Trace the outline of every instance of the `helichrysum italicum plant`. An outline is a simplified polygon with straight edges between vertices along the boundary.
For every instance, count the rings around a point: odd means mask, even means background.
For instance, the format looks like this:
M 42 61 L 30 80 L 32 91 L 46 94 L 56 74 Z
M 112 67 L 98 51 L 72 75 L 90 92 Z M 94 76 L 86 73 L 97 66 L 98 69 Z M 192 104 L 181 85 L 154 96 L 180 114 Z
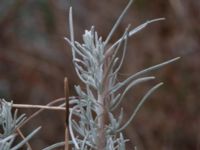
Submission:
M 17 133 L 16 133 L 18 128 L 25 120 L 26 119 L 25 114 L 23 114 L 18 117 L 17 116 L 17 109 L 14 114 L 13 116 L 11 111 L 12 105 L 13 104 L 5 101 L 6 100 L 0 99 L 0 130 L 1 128 L 0 137 L 0 150 L 16 150 L 20 149 L 23 145 L 27 143 L 27 141 L 31 139 L 36 133 L 40 128 L 40 127 L 36 129 L 25 138 L 19 143 L 15 145 L 14 146 L 15 139 L 17 135 Z
M 177 60 L 180 58 L 175 58 L 157 65 L 147 68 L 132 75 L 123 81 L 117 81 L 117 75 L 122 65 L 125 55 L 127 47 L 128 38 L 144 28 L 149 24 L 153 22 L 163 20 L 163 18 L 156 19 L 148 21 L 141 25 L 131 30 L 129 24 L 123 34 L 119 39 L 110 46 L 108 44 L 113 34 L 116 30 L 120 22 L 134 0 L 130 0 L 128 4 L 116 22 L 105 40 L 100 37 L 93 26 L 83 34 L 83 42 L 82 44 L 74 40 L 74 34 L 72 12 L 72 8 L 69 9 L 69 15 L 70 39 L 65 38 L 71 47 L 72 50 L 73 62 L 76 72 L 81 81 L 85 84 L 84 90 L 79 86 L 75 86 L 77 96 L 73 96 L 69 97 L 69 102 L 70 106 L 68 120 L 69 124 L 68 124 L 71 140 L 57 143 L 42 150 L 50 150 L 70 143 L 72 150 L 126 150 L 126 142 L 130 141 L 124 137 L 123 131 L 130 123 L 134 118 L 139 109 L 142 105 L 153 92 L 164 83 L 159 83 L 152 87 L 143 97 L 127 121 L 122 124 L 124 112 L 122 107 L 120 105 L 126 94 L 130 89 L 139 84 L 145 82 L 156 79 L 154 76 L 148 76 L 147 74 Z M 20 143 L 13 147 L 12 144 L 15 138 L 15 129 L 24 121 L 24 114 L 18 118 L 15 112 L 14 119 L 11 114 L 11 105 L 4 101 L 1 102 L 0 123 L 4 132 L 0 134 L 0 150 L 16 150 L 29 140 L 38 129 L 35 130 Z M 63 104 L 56 108 L 64 110 Z M 122 50 L 122 54 L 120 57 L 117 53 Z M 114 111 L 118 111 L 119 115 L 115 116 Z M 48 107 L 40 107 L 44 109 Z M 65 150 L 67 150 L 67 146 L 65 146 Z
M 76 72 L 81 81 L 85 84 L 85 91 L 79 86 L 74 86 L 78 96 L 70 97 L 70 101 L 74 101 L 74 106 L 70 109 L 69 122 L 69 129 L 72 141 L 72 150 L 91 150 L 95 149 L 102 150 L 124 150 L 126 149 L 125 145 L 128 140 L 123 136 L 123 130 L 128 126 L 135 116 L 141 106 L 144 102 L 156 89 L 163 84 L 159 83 L 153 87 L 145 94 L 136 108 L 128 120 L 122 125 L 123 115 L 123 108 L 120 106 L 121 102 L 128 91 L 133 87 L 141 83 L 155 79 L 155 76 L 147 76 L 147 73 L 160 68 L 168 64 L 177 60 L 178 58 L 173 59 L 143 70 L 135 74 L 120 82 L 117 81 L 117 75 L 122 65 L 126 51 L 128 38 L 147 26 L 148 24 L 156 21 L 163 20 L 163 18 L 156 19 L 148 21 L 134 29 L 130 29 L 130 25 L 126 28 L 123 35 L 108 48 L 108 44 L 113 33 L 114 33 L 122 18 L 134 0 L 130 0 L 128 4 L 120 16 L 105 40 L 100 37 L 93 26 L 83 34 L 83 42 L 82 44 L 74 40 L 74 34 L 72 14 L 72 8 L 70 8 L 69 15 L 70 39 L 65 38 L 70 45 L 72 50 L 73 60 Z M 116 117 L 113 112 L 116 109 L 121 113 Z M 122 56 L 118 56 L 118 51 L 122 51 Z

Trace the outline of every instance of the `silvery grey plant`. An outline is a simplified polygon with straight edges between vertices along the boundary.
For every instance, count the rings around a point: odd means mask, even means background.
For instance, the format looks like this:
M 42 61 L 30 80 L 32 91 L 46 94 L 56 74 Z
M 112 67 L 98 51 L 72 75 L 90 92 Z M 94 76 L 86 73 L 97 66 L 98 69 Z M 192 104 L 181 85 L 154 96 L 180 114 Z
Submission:
M 70 106 L 68 119 L 69 123 L 69 131 L 71 139 L 68 143 L 64 142 L 60 142 L 43 149 L 44 150 L 51 150 L 70 143 L 72 150 L 126 150 L 126 142 L 130 141 L 124 137 L 123 131 L 132 121 L 140 108 L 150 95 L 163 84 L 162 82 L 157 84 L 147 91 L 134 110 L 128 120 L 124 123 L 122 123 L 124 116 L 124 112 L 121 103 L 129 90 L 139 84 L 155 79 L 155 76 L 147 76 L 152 71 L 157 70 L 164 66 L 169 64 L 179 59 L 178 57 L 140 71 L 132 75 L 123 81 L 117 81 L 117 75 L 123 63 L 127 47 L 127 43 L 129 38 L 144 28 L 149 24 L 158 21 L 165 19 L 163 18 L 155 19 L 146 22 L 131 30 L 129 24 L 120 38 L 109 47 L 108 44 L 126 12 L 133 2 L 133 0 L 130 0 L 128 4 L 116 22 L 105 40 L 102 39 L 95 30 L 93 26 L 83 34 L 83 42 L 82 44 L 74 40 L 74 34 L 72 12 L 72 7 L 69 11 L 69 17 L 70 39 L 66 38 L 65 39 L 70 45 L 72 50 L 73 62 L 76 72 L 81 81 L 85 84 L 85 87 L 75 86 L 77 96 L 73 96 L 69 97 L 69 102 Z M 27 142 L 41 127 L 37 128 L 19 143 L 15 145 L 13 145 L 18 127 L 25 122 L 25 115 L 23 114 L 17 118 L 17 110 L 12 117 L 11 111 L 12 103 L 7 102 L 4 100 L 0 100 L 0 127 L 4 130 L 0 135 L 0 150 L 17 150 Z M 64 109 L 64 104 L 58 106 L 56 109 Z M 122 55 L 118 56 L 120 51 L 122 51 Z M 117 117 L 114 112 L 119 112 Z M 45 109 L 48 107 L 40 107 Z
M 163 18 L 156 19 L 148 21 L 141 25 L 133 29 L 130 29 L 130 24 L 125 30 L 123 35 L 109 47 L 108 44 L 113 34 L 116 30 L 124 15 L 134 0 L 130 0 L 128 4 L 116 22 L 105 40 L 102 39 L 95 30 L 93 26 L 83 34 L 83 42 L 82 44 L 74 40 L 74 34 L 72 14 L 72 7 L 69 11 L 69 17 L 70 39 L 66 38 L 65 39 L 70 45 L 72 50 L 73 62 L 77 74 L 81 81 L 86 85 L 84 90 L 79 86 L 75 86 L 77 96 L 70 97 L 70 101 L 75 103 L 70 110 L 69 121 L 69 129 L 71 137 L 72 149 L 75 150 L 91 150 L 95 149 L 102 150 L 125 150 L 128 139 L 125 138 L 122 131 L 127 127 L 134 118 L 139 109 L 142 105 L 153 92 L 163 84 L 162 82 L 155 85 L 144 95 L 128 120 L 122 125 L 123 115 L 123 109 L 120 105 L 126 94 L 130 89 L 141 83 L 156 79 L 154 76 L 147 76 L 147 74 L 179 59 L 178 57 L 140 71 L 132 75 L 123 81 L 119 82 L 117 80 L 117 75 L 122 65 L 126 51 L 128 38 L 144 28 L 149 24 L 153 22 L 163 20 Z M 119 113 L 118 118 L 113 114 L 116 109 Z M 122 56 L 119 56 L 117 52 L 122 51 Z
M 12 114 L 11 110 L 12 106 L 12 103 L 8 102 L 7 103 L 4 99 L 0 99 L 0 126 L 1 130 L 0 135 L 0 150 L 17 150 L 19 149 L 25 144 L 39 131 L 40 127 L 39 127 L 33 131 L 26 137 L 20 142 L 18 144 L 14 145 L 14 141 L 15 141 L 17 135 L 16 131 L 17 129 L 25 120 L 26 119 L 25 114 L 23 114 L 18 117 L 17 116 L 17 110 L 15 110 L 14 115 L 13 117 Z

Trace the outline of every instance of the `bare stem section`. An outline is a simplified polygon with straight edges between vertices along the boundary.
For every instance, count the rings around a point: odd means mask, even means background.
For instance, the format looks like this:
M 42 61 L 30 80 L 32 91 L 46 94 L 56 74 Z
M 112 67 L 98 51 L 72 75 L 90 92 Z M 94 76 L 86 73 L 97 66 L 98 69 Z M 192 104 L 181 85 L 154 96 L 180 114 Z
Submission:
M 97 107 L 98 124 L 98 128 L 99 126 L 97 133 L 97 149 L 101 149 L 104 150 L 106 145 L 105 130 L 105 115 L 106 115 L 105 113 L 104 100 L 103 96 L 99 93 L 98 96 L 98 102 L 100 105 L 100 107 Z
M 65 108 L 64 107 L 52 106 L 40 105 L 36 105 L 22 104 L 12 104 L 12 107 L 15 108 L 24 108 L 39 109 L 54 110 L 61 111 L 65 111 Z
M 68 132 L 69 120 L 68 122 L 69 118 L 69 91 L 68 80 L 66 76 L 64 79 L 64 87 L 65 101 L 65 150 L 68 150 L 69 148 L 69 137 Z

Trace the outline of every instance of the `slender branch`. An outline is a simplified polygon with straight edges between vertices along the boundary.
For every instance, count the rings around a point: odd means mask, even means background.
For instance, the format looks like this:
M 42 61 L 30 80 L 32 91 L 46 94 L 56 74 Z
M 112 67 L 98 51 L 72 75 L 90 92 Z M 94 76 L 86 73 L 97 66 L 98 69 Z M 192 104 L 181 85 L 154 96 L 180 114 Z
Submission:
M 16 129 L 19 135 L 20 135 L 23 140 L 25 139 L 25 137 L 19 128 Z M 30 144 L 29 145 L 28 140 L 26 143 L 28 150 L 32 150 L 32 148 Z
M 23 126 L 32 119 L 41 113 L 43 111 L 47 109 L 42 108 L 38 110 L 25 120 L 19 127 L 20 128 Z M 50 106 L 56 104 L 54 103 L 60 102 L 66 99 L 63 98 L 59 98 L 55 100 L 54 100 L 46 105 L 46 106 Z
M 64 107 L 52 106 L 40 105 L 36 105 L 22 104 L 12 104 L 12 107 L 17 108 L 26 108 L 39 109 L 54 110 L 60 110 L 65 111 L 65 108 Z
M 69 91 L 68 80 L 66 76 L 64 79 L 64 87 L 65 101 L 66 105 L 65 106 L 66 117 L 65 115 L 66 119 L 65 117 L 66 121 L 65 119 L 65 150 L 68 150 L 69 148 L 69 142 L 68 144 L 69 138 L 68 132 L 69 118 L 69 103 L 68 99 L 69 95 Z
M 69 123 L 68 119 L 69 117 L 69 100 L 68 102 L 69 96 L 69 91 L 68 80 L 66 76 L 64 79 L 64 88 L 65 100 L 66 106 L 65 104 L 66 114 L 66 123 L 67 127 Z

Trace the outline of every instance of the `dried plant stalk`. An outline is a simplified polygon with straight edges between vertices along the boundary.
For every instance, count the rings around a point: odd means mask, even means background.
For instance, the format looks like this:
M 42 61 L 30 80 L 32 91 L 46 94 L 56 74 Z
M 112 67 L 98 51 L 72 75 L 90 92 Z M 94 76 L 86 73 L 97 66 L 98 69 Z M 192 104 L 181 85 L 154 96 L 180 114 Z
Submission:
M 69 148 L 69 142 L 68 144 L 69 140 L 68 130 L 69 122 L 69 91 L 68 80 L 66 76 L 64 79 L 64 86 L 65 100 L 65 116 L 66 114 L 65 119 L 65 150 L 68 150 Z

